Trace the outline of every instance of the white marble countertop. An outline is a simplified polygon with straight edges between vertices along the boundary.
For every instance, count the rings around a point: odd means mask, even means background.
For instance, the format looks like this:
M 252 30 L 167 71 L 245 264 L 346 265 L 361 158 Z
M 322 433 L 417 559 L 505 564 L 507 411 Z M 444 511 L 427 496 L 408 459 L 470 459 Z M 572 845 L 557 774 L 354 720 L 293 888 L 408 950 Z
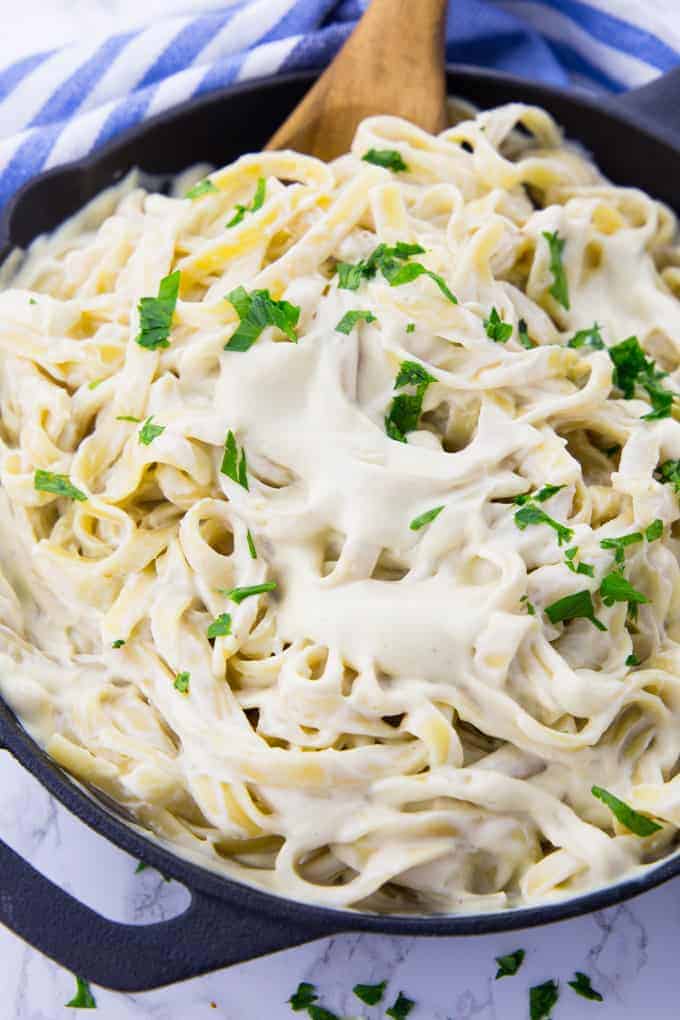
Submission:
M 526 932 L 471 938 L 429 940 L 358 935 L 329 939 L 154 992 L 131 995 L 93 988 L 99 1010 L 91 1015 L 106 1020 L 279 1020 L 295 1016 L 284 1003 L 301 980 L 317 984 L 324 1005 L 339 1015 L 377 1020 L 383 1016 L 381 1008 L 363 1008 L 350 991 L 356 982 L 372 983 L 388 978 L 391 1002 L 400 988 L 417 1003 L 410 1020 L 522 1020 L 529 1016 L 528 987 L 554 977 L 560 981 L 561 998 L 554 1012 L 555 1020 L 638 1020 L 647 1015 L 655 1020 L 677 1020 L 679 1014 L 674 982 L 680 938 L 680 880 L 602 913 Z M 0 831 L 7 842 L 55 882 L 113 920 L 150 924 L 177 914 L 190 902 L 186 890 L 149 869 L 136 875 L 136 862 L 75 820 L 4 752 L 0 753 Z M 32 51 L 51 48 L 85 33 L 110 31 L 169 10 L 184 11 L 224 6 L 226 0 L 145 0 L 142 15 L 137 0 L 22 0 L 20 17 L 4 17 L 0 37 L 0 67 Z M 84 1015 L 63 1006 L 75 992 L 72 976 L 0 927 L 0 1020 L 56 1020 Z M 494 957 L 521 947 L 528 953 L 518 976 L 496 982 Z M 603 1005 L 578 998 L 565 984 L 577 969 L 586 972 L 605 997 Z M 629 0 L 630 7 L 670 19 L 677 30 L 678 17 L 665 0 Z

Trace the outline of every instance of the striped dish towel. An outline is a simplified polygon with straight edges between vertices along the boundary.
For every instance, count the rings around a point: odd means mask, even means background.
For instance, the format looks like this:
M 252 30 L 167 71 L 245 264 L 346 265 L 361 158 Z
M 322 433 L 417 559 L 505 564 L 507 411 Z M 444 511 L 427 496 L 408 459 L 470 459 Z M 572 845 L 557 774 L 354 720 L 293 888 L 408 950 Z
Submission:
M 190 15 L 173 14 L 170 0 L 164 15 L 147 24 L 26 56 L 0 69 L 0 207 L 28 178 L 45 169 L 79 157 L 140 121 L 186 99 L 247 78 L 325 66 L 349 34 L 369 0 L 244 0 L 227 3 L 206 2 Z M 451 0 L 447 37 L 447 60 L 497 68 L 557 84 L 571 83 L 617 91 L 643 83 L 680 62 L 680 3 L 654 0 Z

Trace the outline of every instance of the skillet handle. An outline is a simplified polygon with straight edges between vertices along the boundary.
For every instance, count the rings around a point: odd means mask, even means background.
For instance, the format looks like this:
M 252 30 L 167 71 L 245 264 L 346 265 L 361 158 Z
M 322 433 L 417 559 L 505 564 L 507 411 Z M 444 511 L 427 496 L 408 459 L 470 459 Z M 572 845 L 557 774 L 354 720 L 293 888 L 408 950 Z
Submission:
M 622 94 L 616 97 L 615 104 L 629 113 L 643 126 L 648 126 L 670 143 L 680 147 L 680 65 L 641 87 Z
M 238 905 L 191 890 L 191 903 L 183 914 L 168 921 L 147 925 L 128 925 L 109 920 L 79 902 L 46 878 L 6 844 L 0 841 L 0 922 L 40 951 L 74 973 L 104 987 L 127 992 L 145 991 L 337 933 L 338 929 L 320 910 L 318 921 L 305 919 L 304 930 L 286 915 L 286 901 L 280 901 L 276 916 L 264 912 L 261 905 L 247 902 L 253 897 L 249 889 L 242 887 Z

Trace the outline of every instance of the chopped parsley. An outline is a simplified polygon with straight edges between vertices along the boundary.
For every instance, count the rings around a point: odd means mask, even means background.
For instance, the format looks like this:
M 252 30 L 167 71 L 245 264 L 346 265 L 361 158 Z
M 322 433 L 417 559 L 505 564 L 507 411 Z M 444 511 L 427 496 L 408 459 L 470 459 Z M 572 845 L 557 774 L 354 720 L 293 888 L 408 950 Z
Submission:
M 209 625 L 207 632 L 207 638 L 211 639 L 223 636 L 229 636 L 231 633 L 231 617 L 229 613 L 222 613 Z
M 226 227 L 231 228 L 241 223 L 247 212 L 255 212 L 261 208 L 264 202 L 266 194 L 266 181 L 264 177 L 259 177 L 257 183 L 255 193 L 251 204 L 248 206 L 238 203 L 235 207 L 235 212 L 231 219 L 227 222 Z
M 529 991 L 530 1003 L 530 1016 L 531 1020 L 550 1020 L 552 1011 L 558 1000 L 559 996 L 558 984 L 553 980 L 549 980 L 543 984 L 531 987 Z
M 208 178 L 199 181 L 191 188 L 186 193 L 184 197 L 193 200 L 197 199 L 209 193 L 217 193 L 219 190 L 213 182 Z
M 680 460 L 667 460 L 659 465 L 655 473 L 661 482 L 667 484 L 672 484 L 677 494 L 680 493 Z
M 248 351 L 267 326 L 275 326 L 293 342 L 297 342 L 296 326 L 299 320 L 300 308 L 284 300 L 275 301 L 267 290 L 255 290 L 249 293 L 240 285 L 227 295 L 227 299 L 233 306 L 239 317 L 240 323 L 223 349 L 241 352 Z
M 122 421 L 134 423 L 141 423 L 141 419 L 134 416 L 128 415 L 121 415 L 116 417 L 116 421 Z
M 529 337 L 526 321 L 522 318 L 518 321 L 518 338 L 520 345 L 526 349 L 533 349 L 538 345 Z
M 546 614 L 552 623 L 564 622 L 579 618 L 587 619 L 599 630 L 606 632 L 607 628 L 602 622 L 596 618 L 591 593 L 586 589 L 566 596 L 545 607 Z
M 591 789 L 591 793 L 605 804 L 620 823 L 636 835 L 645 837 L 661 830 L 662 826 L 636 811 L 627 804 L 605 789 L 594 785 Z
M 173 686 L 177 690 L 182 694 L 186 694 L 189 692 L 190 680 L 190 672 L 181 672 L 176 675 Z
M 619 571 L 613 571 L 605 576 L 601 583 L 599 591 L 605 606 L 611 606 L 616 602 L 626 602 L 633 605 L 648 603 L 649 599 L 642 593 L 635 589 L 625 577 Z
M 498 965 L 498 969 L 495 976 L 496 980 L 509 976 L 513 976 L 517 973 L 521 966 L 525 957 L 525 950 L 519 949 L 512 953 L 500 956 L 494 959 Z
M 369 274 L 366 270 L 367 261 L 363 260 L 355 264 L 344 262 L 337 262 L 336 269 L 338 276 L 338 289 L 357 290 L 363 277 L 374 276 L 374 271 Z
M 659 420 L 671 416 L 675 394 L 668 390 L 661 384 L 660 380 L 669 374 L 656 369 L 640 382 L 647 392 L 652 406 L 652 411 L 642 416 L 642 420 Z
M 165 431 L 165 426 L 152 424 L 152 420 L 153 416 L 149 416 L 144 423 L 138 434 L 139 443 L 146 446 L 150 445 L 153 441 Z
M 382 270 L 383 274 L 392 287 L 403 285 L 412 281 L 422 275 L 428 276 L 437 286 L 445 298 L 453 304 L 458 304 L 457 299 L 451 291 L 442 276 L 427 268 L 418 262 L 410 262 L 404 264 L 396 270 L 389 270 L 383 265 Z
M 426 525 L 431 522 L 441 513 L 444 508 L 444 505 L 440 505 L 417 516 L 411 521 L 409 526 L 411 530 L 415 531 L 419 530 Z
M 543 487 L 535 493 L 529 492 L 514 497 L 513 502 L 518 505 L 523 505 L 530 501 L 545 502 L 567 486 L 563 485 L 547 485 Z
M 563 484 L 561 485 L 546 485 L 539 490 L 534 498 L 540 502 L 544 502 L 553 497 L 558 492 L 567 486 Z
M 396 1020 L 404 1020 L 408 1017 L 415 1005 L 414 1001 L 408 998 L 400 991 L 396 1000 L 392 1006 L 386 1011 L 386 1015 Z
M 126 642 L 125 639 L 116 639 L 116 640 L 112 642 L 112 648 L 114 649 L 118 649 L 124 646 Z
M 245 449 L 241 448 L 240 456 L 233 431 L 229 430 L 225 442 L 223 459 L 221 465 L 220 472 L 228 476 L 235 482 L 247 490 L 249 489 L 247 473 L 247 463 Z
M 503 321 L 500 317 L 495 307 L 492 307 L 489 317 L 483 320 L 486 335 L 495 342 L 502 343 L 506 343 L 512 335 L 513 329 L 512 325 Z
M 556 521 L 535 503 L 546 502 L 562 489 L 566 485 L 546 485 L 536 492 L 524 493 L 514 497 L 513 503 L 522 507 L 514 516 L 515 523 L 520 530 L 525 530 L 529 525 L 538 524 L 545 524 L 551 527 L 556 531 L 559 545 L 570 541 L 573 536 L 573 530 Z
M 38 302 L 37 302 L 35 298 L 31 297 L 30 299 L 29 297 L 29 304 L 33 305 L 37 305 Z
M 415 330 L 415 323 L 413 322 L 409 322 L 406 327 L 406 333 L 413 333 Z
M 276 589 L 277 583 L 272 581 L 250 586 L 239 587 L 229 590 L 220 590 L 230 599 L 239 604 L 247 598 L 272 591 Z
M 634 389 L 640 375 L 644 375 L 649 369 L 651 364 L 645 356 L 636 336 L 632 336 L 610 348 L 609 353 L 614 366 L 613 379 L 615 386 L 620 389 L 626 399 L 631 399 L 634 394 Z
M 614 550 L 615 554 L 615 562 L 618 564 L 623 564 L 625 560 L 625 548 L 631 545 L 643 541 L 643 535 L 639 531 L 634 533 L 616 538 L 608 538 L 600 541 L 600 547 L 607 550 Z
M 41 469 L 36 469 L 34 477 L 34 486 L 35 490 L 49 493 L 79 501 L 86 501 L 88 496 L 72 484 L 68 476 Z
M 641 664 L 639 659 L 633 652 L 625 659 L 625 665 L 632 667 L 638 666 Z
M 579 348 L 588 347 L 594 350 L 604 349 L 605 345 L 602 339 L 600 331 L 602 327 L 595 321 L 592 326 L 578 331 L 574 335 L 568 342 L 567 346 L 571 348 Z
M 418 244 L 412 244 L 404 242 L 398 242 L 393 246 L 389 246 L 383 243 L 377 246 L 369 256 L 355 264 L 339 262 L 336 267 L 339 279 L 338 285 L 340 289 L 357 290 L 363 279 L 370 279 L 374 277 L 379 269 L 386 275 L 395 271 L 399 268 L 399 262 L 404 261 L 413 255 L 424 253 L 425 249 Z
M 663 520 L 657 518 L 649 524 L 645 530 L 645 537 L 648 542 L 652 542 L 661 538 L 664 528 Z
M 388 436 L 395 440 L 407 443 L 407 433 L 417 429 L 425 393 L 429 385 L 435 380 L 420 363 L 405 360 L 401 365 L 395 381 L 394 388 L 399 389 L 411 384 L 417 388 L 415 394 L 399 394 L 393 398 L 390 408 L 385 418 L 385 428 Z
M 553 282 L 548 292 L 567 310 L 570 308 L 568 282 L 562 259 L 563 251 L 566 243 L 565 239 L 560 238 L 557 231 L 552 233 L 544 231 L 543 236 L 548 244 L 550 253 L 550 270 L 553 276 Z
M 255 193 L 249 211 L 253 212 L 258 210 L 263 206 L 266 195 L 266 181 L 264 177 L 259 177 L 257 183 Z
M 394 172 L 400 172 L 407 171 L 408 167 L 399 151 L 388 149 L 382 149 L 382 150 L 371 148 L 361 157 L 363 161 L 388 169 Z
M 231 218 L 227 221 L 226 226 L 227 229 L 233 228 L 242 222 L 248 209 L 244 204 L 237 203 L 235 207 L 235 211 Z
M 674 394 L 663 387 L 661 380 L 669 374 L 657 369 L 654 361 L 647 358 L 635 335 L 609 348 L 609 355 L 614 365 L 613 378 L 614 385 L 621 391 L 626 400 L 634 397 L 636 385 L 640 386 L 646 391 L 652 406 L 652 411 L 642 416 L 642 420 L 656 420 L 669 417 L 671 413 Z
M 88 383 L 88 390 L 92 390 L 96 389 L 99 385 L 105 381 L 107 377 L 102 377 L 92 381 Z
M 257 559 L 257 551 L 255 546 L 253 537 L 250 530 L 248 528 L 247 535 L 247 543 L 250 556 L 253 559 Z
M 388 246 L 384 244 L 380 244 L 374 251 L 369 258 L 376 260 L 376 265 L 384 271 L 383 265 L 392 258 L 405 260 L 416 254 L 424 253 L 425 249 L 419 244 L 410 242 L 397 241 L 394 246 Z
M 307 1006 L 308 1015 L 311 1020 L 340 1020 L 340 1018 L 334 1013 L 324 1008 L 314 1004 Z
M 379 270 L 392 287 L 404 285 L 425 274 L 434 281 L 442 293 L 451 303 L 457 304 L 457 300 L 441 276 L 428 269 L 420 263 L 407 261 L 412 255 L 424 253 L 425 249 L 421 245 L 398 241 L 393 247 L 381 243 L 368 257 L 355 264 L 339 262 L 336 267 L 339 279 L 339 289 L 357 290 L 363 279 L 373 278 Z
M 348 336 L 360 320 L 368 323 L 376 321 L 376 316 L 369 311 L 365 310 L 350 310 L 344 314 L 340 321 L 336 325 L 335 330 Z
M 411 384 L 414 385 L 428 385 L 432 382 L 436 381 L 419 362 L 405 361 L 401 363 L 395 382 L 395 389 Z
M 88 981 L 80 977 L 75 976 L 77 988 L 75 996 L 70 1001 L 65 1004 L 66 1007 L 84 1009 L 93 1009 L 97 1008 L 96 1001 L 91 991 Z
M 585 575 L 590 577 L 594 577 L 594 567 L 593 565 L 582 562 L 575 563 L 575 558 L 579 552 L 578 547 L 573 547 L 565 551 L 565 558 L 567 567 L 574 573 Z
M 576 971 L 572 981 L 567 982 L 569 986 L 579 995 L 589 1000 L 601 1002 L 603 998 L 602 994 L 592 988 L 591 981 L 588 975 L 581 972 Z
M 386 980 L 373 985 L 363 984 L 358 984 L 354 986 L 353 991 L 354 995 L 358 997 L 361 1001 L 370 1006 L 375 1005 L 382 1000 L 387 984 Z
M 136 338 L 137 345 L 150 350 L 169 347 L 168 339 L 176 306 L 180 283 L 180 271 L 177 270 L 160 281 L 157 297 L 141 297 L 138 306 L 140 321 L 140 331 Z
M 290 998 L 288 1002 L 292 1010 L 297 1012 L 306 1009 L 318 999 L 315 986 L 307 982 L 300 982 L 296 991 Z
M 515 513 L 514 518 L 516 526 L 521 530 L 525 530 L 529 525 L 544 524 L 554 529 L 557 535 L 559 545 L 570 541 L 573 536 L 573 530 L 550 517 L 541 507 L 537 506 L 533 502 L 529 502 L 524 505 Z

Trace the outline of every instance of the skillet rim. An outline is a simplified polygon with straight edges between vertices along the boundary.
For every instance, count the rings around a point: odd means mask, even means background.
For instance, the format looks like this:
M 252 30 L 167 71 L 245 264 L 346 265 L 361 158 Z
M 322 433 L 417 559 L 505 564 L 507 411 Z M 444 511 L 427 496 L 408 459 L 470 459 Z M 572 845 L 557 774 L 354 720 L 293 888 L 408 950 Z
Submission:
M 173 105 L 115 136 L 86 155 L 45 170 L 24 182 L 2 207 L 0 214 L 0 267 L 7 257 L 14 217 L 35 186 L 77 173 L 84 173 L 102 163 L 119 149 L 134 142 L 159 125 L 245 93 L 274 91 L 283 86 L 314 82 L 321 73 L 318 69 L 297 71 L 275 76 L 262 76 L 237 82 Z M 448 83 L 452 77 L 467 82 L 489 82 L 534 93 L 535 99 L 519 101 L 542 103 L 544 97 L 557 99 L 586 108 L 615 122 L 622 128 L 631 127 L 645 135 L 648 140 L 658 143 L 680 153 L 680 137 L 674 134 L 674 129 L 659 121 L 653 123 L 651 128 L 644 123 L 640 111 L 627 104 L 627 99 L 643 89 L 633 90 L 618 97 L 610 94 L 591 93 L 577 86 L 563 87 L 529 80 L 513 74 L 463 63 L 446 63 L 445 68 Z
M 178 855 L 164 845 L 155 842 L 124 818 L 121 810 L 97 791 L 89 791 L 52 761 L 27 732 L 6 703 L 0 697 L 0 744 L 72 813 L 101 836 L 197 892 L 232 904 L 242 900 L 246 907 L 274 918 L 285 914 L 302 927 L 321 923 L 321 935 L 355 931 L 369 931 L 391 935 L 454 935 L 487 934 L 547 924 L 582 915 L 614 905 L 652 889 L 680 874 L 680 850 L 618 881 L 581 894 L 536 905 L 490 912 L 435 915 L 377 914 L 317 905 L 279 895 L 217 872 Z M 0 218 L 0 267 L 12 250 L 11 237 L 14 220 L 35 187 L 77 174 L 85 175 L 124 147 L 133 144 L 155 127 L 247 93 L 265 93 L 289 85 L 312 84 L 320 72 L 308 70 L 238 82 L 175 105 L 109 140 L 105 145 L 80 158 L 45 171 L 26 182 L 7 202 Z M 614 122 L 619 131 L 632 127 L 654 142 L 678 153 L 678 147 L 663 134 L 663 125 L 648 126 L 611 96 L 594 95 L 575 88 L 565 88 L 532 81 L 499 71 L 482 69 L 466 64 L 446 64 L 448 84 L 460 82 L 462 95 L 466 85 L 488 82 L 507 87 L 511 102 L 513 89 L 523 92 L 522 102 L 533 102 L 550 109 L 550 100 L 559 100 L 577 108 L 580 116 L 584 107 Z

